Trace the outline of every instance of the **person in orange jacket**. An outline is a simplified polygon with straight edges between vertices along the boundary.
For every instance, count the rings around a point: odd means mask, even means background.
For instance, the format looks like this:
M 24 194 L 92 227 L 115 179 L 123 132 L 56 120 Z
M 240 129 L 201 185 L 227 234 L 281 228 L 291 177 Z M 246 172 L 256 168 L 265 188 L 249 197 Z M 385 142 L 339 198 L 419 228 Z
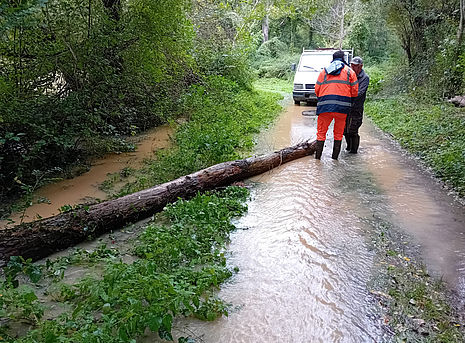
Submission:
M 337 160 L 340 153 L 346 118 L 350 112 L 353 101 L 358 96 L 358 82 L 356 73 L 351 69 L 347 65 L 344 61 L 344 52 L 340 50 L 333 53 L 333 60 L 329 66 L 323 69 L 319 75 L 315 88 L 315 92 L 318 99 L 316 115 L 318 115 L 317 124 L 317 144 L 315 156 L 316 159 L 321 159 L 321 157 L 328 128 L 334 118 L 334 140 L 332 158 Z

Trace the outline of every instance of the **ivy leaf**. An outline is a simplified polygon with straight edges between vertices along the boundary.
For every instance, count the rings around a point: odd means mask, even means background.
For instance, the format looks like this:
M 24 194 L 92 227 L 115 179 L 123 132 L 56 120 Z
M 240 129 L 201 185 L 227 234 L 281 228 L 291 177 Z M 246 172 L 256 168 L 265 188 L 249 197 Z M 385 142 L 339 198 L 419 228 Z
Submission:
M 172 326 L 172 322 L 173 318 L 170 314 L 168 314 L 164 316 L 162 321 L 163 327 L 166 331 L 171 331 Z
M 162 324 L 162 318 L 155 315 L 153 315 L 149 318 L 148 323 L 148 325 L 150 329 L 152 332 L 158 332 Z

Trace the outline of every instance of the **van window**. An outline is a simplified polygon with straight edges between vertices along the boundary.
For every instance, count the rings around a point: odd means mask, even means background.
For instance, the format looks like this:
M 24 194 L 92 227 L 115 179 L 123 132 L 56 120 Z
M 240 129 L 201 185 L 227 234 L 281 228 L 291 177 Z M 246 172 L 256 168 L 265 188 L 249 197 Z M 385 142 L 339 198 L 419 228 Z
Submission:
M 301 61 L 299 65 L 299 72 L 307 72 L 311 71 L 316 72 L 314 71 L 320 72 L 322 69 L 330 64 L 332 60 L 332 54 L 326 54 L 328 55 L 321 54 L 317 54 L 319 55 L 303 55 L 301 59 Z

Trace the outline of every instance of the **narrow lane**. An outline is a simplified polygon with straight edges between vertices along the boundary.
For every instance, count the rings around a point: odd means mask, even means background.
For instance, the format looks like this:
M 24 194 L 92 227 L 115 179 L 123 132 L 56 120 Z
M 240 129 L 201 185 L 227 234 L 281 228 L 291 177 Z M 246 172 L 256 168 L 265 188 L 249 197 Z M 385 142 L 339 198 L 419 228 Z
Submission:
M 222 286 L 219 296 L 233 305 L 234 309 L 229 316 L 210 323 L 193 320 L 180 320 L 176 325 L 177 335 L 194 335 L 206 342 L 389 342 L 389 334 L 382 329 L 377 308 L 367 285 L 373 271 L 373 253 L 367 241 L 373 226 L 380 221 L 389 223 L 411 237 L 413 244 L 418 244 L 428 268 L 438 276 L 443 276 L 451 288 L 461 295 L 465 294 L 465 208 L 451 196 L 414 161 L 371 124 L 366 119 L 362 127 L 360 154 L 353 155 L 342 152 L 339 161 L 331 160 L 332 140 L 329 134 L 321 162 L 309 157 L 289 163 L 250 180 L 254 190 L 247 214 L 237 222 L 239 230 L 233 234 L 229 249 L 231 266 L 239 266 L 240 271 L 230 282 Z M 316 137 L 316 117 L 305 117 L 300 114 L 306 107 L 290 106 L 273 128 L 259 138 L 257 150 L 258 155 Z

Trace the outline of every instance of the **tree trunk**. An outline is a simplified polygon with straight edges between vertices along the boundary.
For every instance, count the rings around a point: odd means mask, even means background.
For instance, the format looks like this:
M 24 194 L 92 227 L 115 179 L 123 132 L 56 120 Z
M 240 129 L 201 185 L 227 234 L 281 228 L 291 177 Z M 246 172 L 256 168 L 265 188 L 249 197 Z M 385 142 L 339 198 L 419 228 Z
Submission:
M 459 50 L 462 43 L 464 29 L 465 13 L 465 0 L 460 0 L 459 8 L 460 12 L 460 17 L 459 24 L 457 32 L 457 46 Z
M 340 4 L 341 8 L 340 9 L 340 17 L 339 40 L 339 50 L 342 50 L 343 41 L 344 37 L 344 30 L 345 12 L 345 1 L 341 1 Z
M 309 25 L 309 32 L 308 30 L 309 35 L 309 39 L 308 48 L 311 48 L 313 45 L 313 37 L 314 31 L 311 25 Z
M 457 31 L 457 44 L 455 52 L 454 60 L 454 64 L 457 65 L 458 63 L 459 58 L 462 51 L 462 46 L 464 29 L 465 21 L 465 0 L 460 0 L 459 8 L 460 14 L 459 25 Z M 461 78 L 461 73 L 456 69 L 458 68 L 454 68 L 455 78 L 457 81 L 455 85 L 453 85 L 459 87 L 460 89 L 462 81 Z
M 263 39 L 263 43 L 267 42 L 269 39 L 269 17 L 267 13 L 264 19 L 263 18 L 262 27 Z
M 119 0 L 102 0 L 105 10 L 109 16 L 113 21 L 118 22 L 120 19 L 121 5 L 121 1 Z
M 11 256 L 21 256 L 37 260 L 86 240 L 123 227 L 127 224 L 150 216 L 164 208 L 166 204 L 176 201 L 180 197 L 186 198 L 194 195 L 198 192 L 216 188 L 263 173 L 290 161 L 312 154 L 315 150 L 315 142 L 305 142 L 267 155 L 222 163 L 218 164 L 197 172 L 151 188 L 116 199 L 93 205 L 86 209 L 82 208 L 30 223 L 25 223 L 9 229 L 0 230 L 0 267 L 6 265 Z
M 294 51 L 295 45 L 295 36 L 294 21 L 292 17 L 289 17 L 290 23 L 290 45 L 289 49 L 290 51 Z

